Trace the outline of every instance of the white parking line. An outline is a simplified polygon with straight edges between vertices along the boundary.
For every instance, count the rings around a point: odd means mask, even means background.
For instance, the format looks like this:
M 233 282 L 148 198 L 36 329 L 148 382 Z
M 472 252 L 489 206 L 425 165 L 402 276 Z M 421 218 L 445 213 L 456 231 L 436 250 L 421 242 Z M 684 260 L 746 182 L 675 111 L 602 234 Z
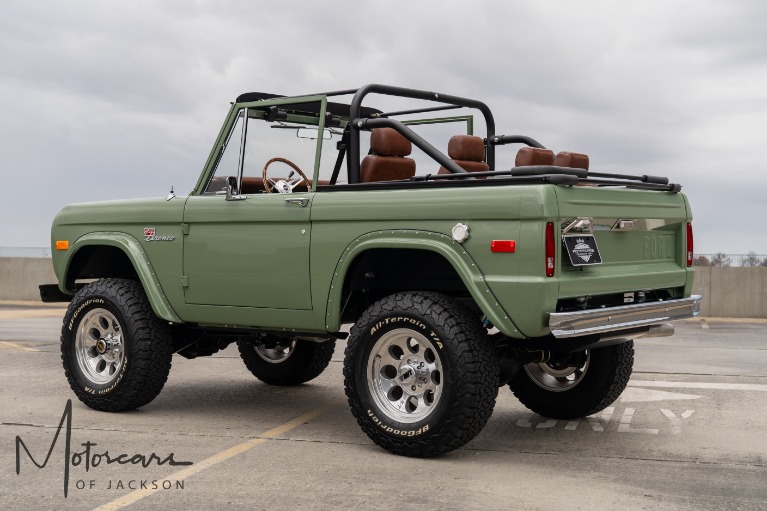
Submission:
M 693 400 L 698 399 L 703 396 L 698 395 L 647 389 L 645 388 L 634 387 L 625 389 L 621 396 L 620 401 L 622 403 L 635 402 L 649 402 L 660 401 L 683 400 Z
M 763 384 L 720 383 L 700 382 L 686 382 L 656 381 L 630 380 L 628 386 L 641 387 L 672 388 L 703 389 L 724 390 L 759 391 L 767 391 L 767 385 Z

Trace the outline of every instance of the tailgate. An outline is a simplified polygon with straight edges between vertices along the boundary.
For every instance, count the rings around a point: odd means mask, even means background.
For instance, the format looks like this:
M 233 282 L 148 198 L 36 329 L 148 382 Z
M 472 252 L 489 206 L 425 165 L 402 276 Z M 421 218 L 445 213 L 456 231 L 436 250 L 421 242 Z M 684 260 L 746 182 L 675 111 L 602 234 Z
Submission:
M 555 187 L 559 208 L 559 218 L 555 224 L 558 237 L 578 218 L 590 219 L 591 229 L 572 229 L 567 235 L 593 234 L 602 262 L 598 264 L 573 265 L 563 243 L 558 254 L 559 303 L 556 310 L 570 310 L 614 305 L 637 301 L 678 298 L 689 294 L 686 260 L 686 225 L 691 216 L 684 194 L 671 192 L 578 186 L 569 188 Z

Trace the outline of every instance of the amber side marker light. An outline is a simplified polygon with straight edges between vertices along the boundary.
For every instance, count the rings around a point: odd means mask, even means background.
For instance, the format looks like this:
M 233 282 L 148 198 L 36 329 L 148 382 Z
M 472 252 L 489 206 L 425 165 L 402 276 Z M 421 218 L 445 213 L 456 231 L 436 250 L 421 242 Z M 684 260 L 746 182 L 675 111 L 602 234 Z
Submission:
M 68 250 L 69 246 L 69 244 L 68 240 L 59 240 L 55 242 L 55 246 L 56 250 Z

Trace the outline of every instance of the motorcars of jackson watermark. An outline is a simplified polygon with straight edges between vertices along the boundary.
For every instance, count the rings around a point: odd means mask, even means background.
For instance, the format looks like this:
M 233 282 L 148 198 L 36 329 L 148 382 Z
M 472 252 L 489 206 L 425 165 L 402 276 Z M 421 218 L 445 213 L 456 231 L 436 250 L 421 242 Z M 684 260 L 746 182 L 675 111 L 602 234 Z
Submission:
M 61 435 L 62 430 L 66 425 L 64 437 L 63 490 L 66 499 L 73 479 L 75 488 L 79 490 L 103 489 L 110 490 L 138 490 L 143 489 L 160 490 L 184 490 L 184 480 L 131 478 L 127 479 L 97 479 L 98 470 L 110 465 L 128 465 L 145 469 L 155 466 L 185 466 L 192 465 L 192 461 L 180 461 L 175 459 L 175 453 L 116 453 L 104 448 L 97 443 L 87 440 L 73 447 L 72 436 L 72 401 L 68 400 L 52 441 L 42 462 L 37 461 L 42 458 L 41 453 L 33 454 L 21 436 L 16 436 L 15 442 L 16 454 L 16 473 L 20 476 L 23 465 L 24 470 L 45 469 L 49 462 Z

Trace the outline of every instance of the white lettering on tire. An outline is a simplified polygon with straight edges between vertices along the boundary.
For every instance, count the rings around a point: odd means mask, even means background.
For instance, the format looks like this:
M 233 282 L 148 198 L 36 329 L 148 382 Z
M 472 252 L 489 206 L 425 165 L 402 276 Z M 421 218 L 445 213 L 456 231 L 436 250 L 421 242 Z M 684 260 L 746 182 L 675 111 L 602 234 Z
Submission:
M 395 435 L 412 437 L 421 435 L 429 431 L 429 425 L 427 424 L 416 430 L 399 430 L 385 424 L 376 416 L 372 410 L 368 410 L 368 415 L 375 424 L 381 428 L 384 432 L 389 433 Z

